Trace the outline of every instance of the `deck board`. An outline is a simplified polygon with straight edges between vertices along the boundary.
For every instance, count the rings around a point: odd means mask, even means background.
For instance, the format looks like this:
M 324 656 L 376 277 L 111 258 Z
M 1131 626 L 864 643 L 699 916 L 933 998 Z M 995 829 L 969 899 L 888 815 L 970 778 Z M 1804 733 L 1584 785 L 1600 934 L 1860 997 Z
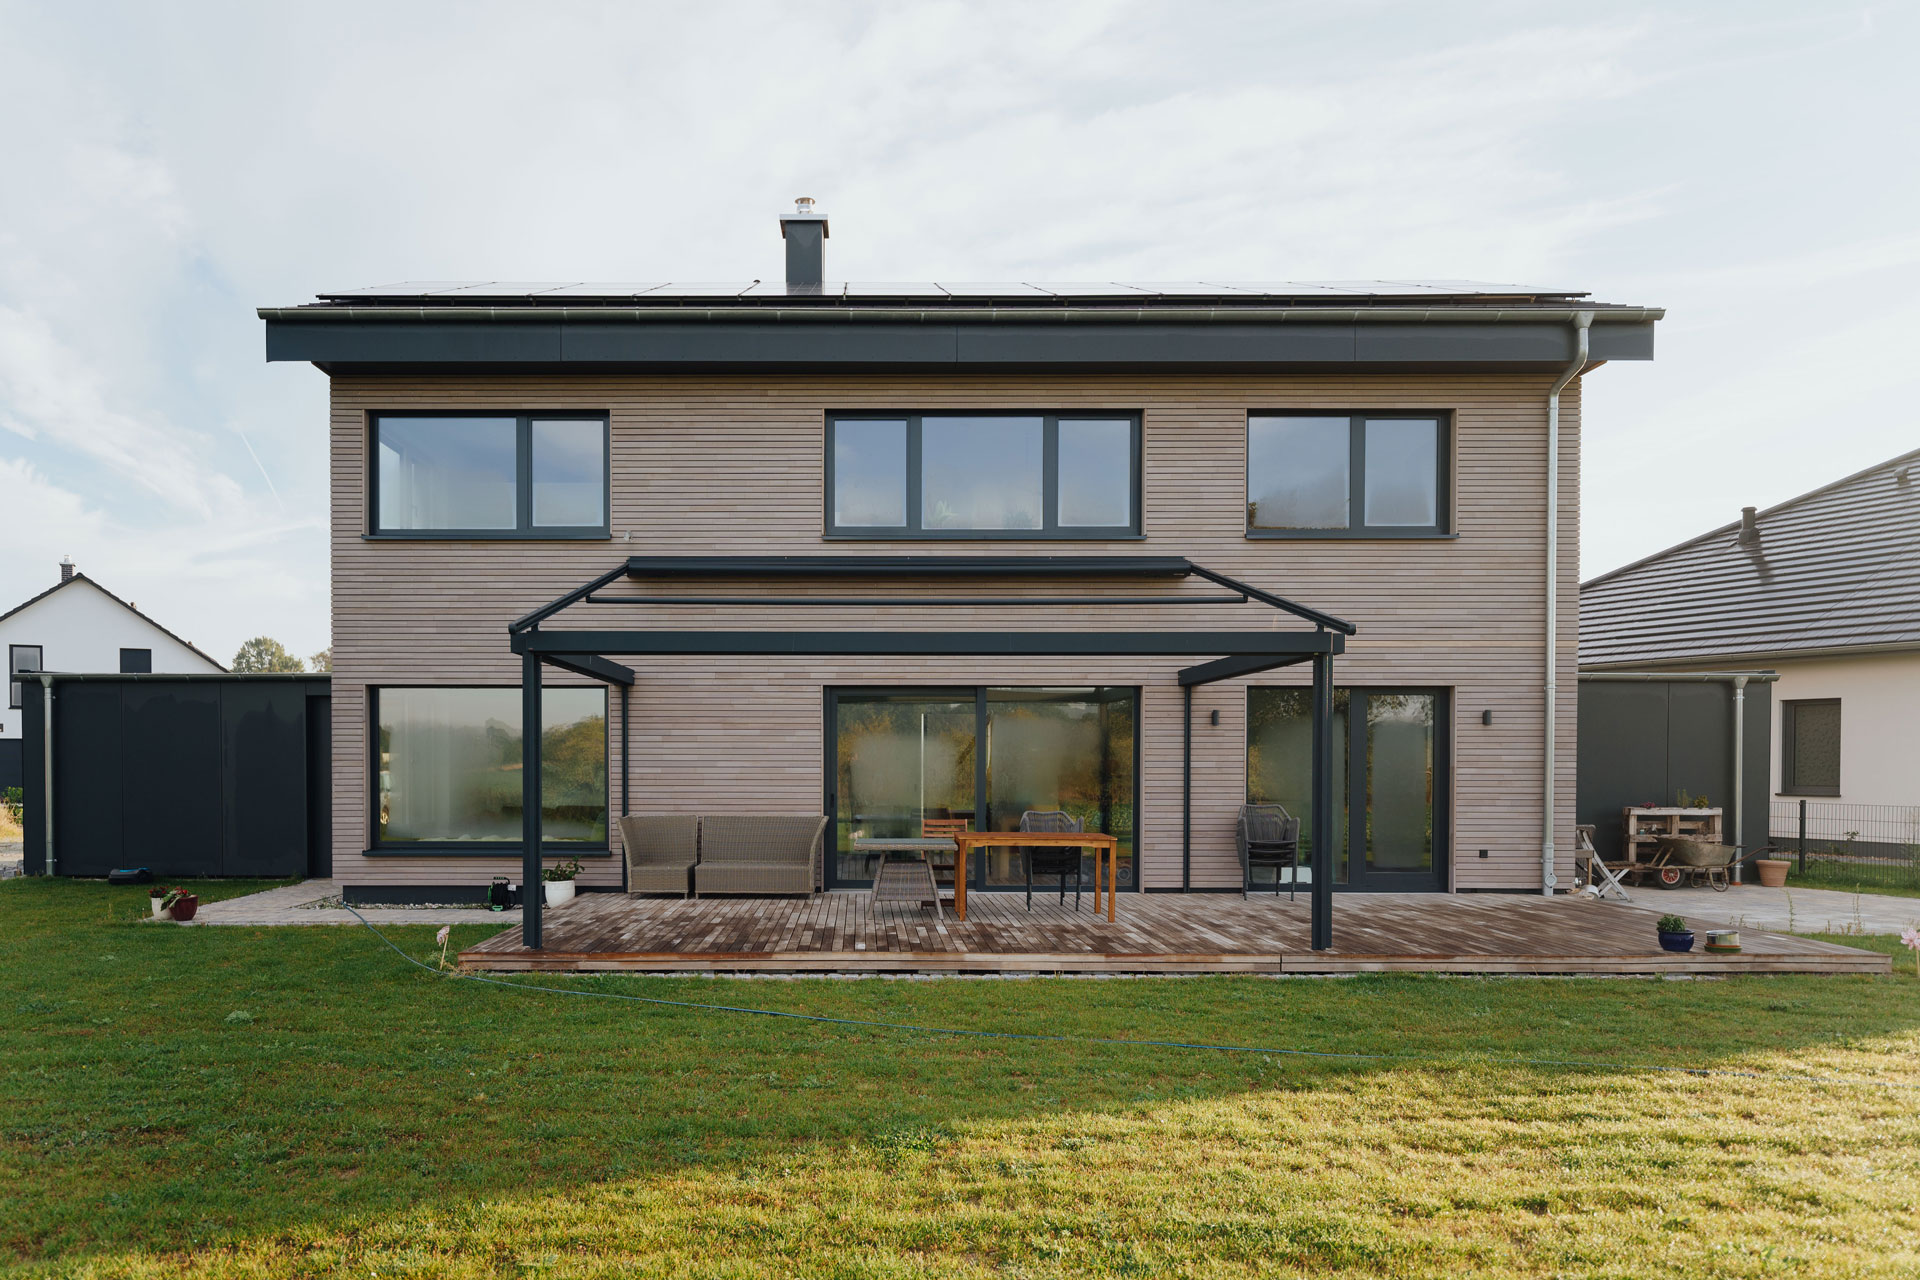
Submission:
M 1350 973 L 1371 971 L 1595 974 L 1890 973 L 1888 956 L 1791 935 L 1743 931 L 1744 952 L 1735 956 L 1665 953 L 1656 946 L 1653 912 L 1609 903 L 1506 895 L 1342 895 L 1336 898 L 1333 951 L 1311 951 L 1307 899 L 1276 896 L 1121 894 L 1117 920 L 1037 893 L 1030 913 L 1023 894 L 975 892 L 965 922 L 916 904 L 873 904 L 865 893 L 829 893 L 807 898 L 636 899 L 614 894 L 586 894 L 546 917 L 546 948 L 529 952 L 516 925 L 460 953 L 463 969 L 566 970 L 825 972 L 1164 972 Z

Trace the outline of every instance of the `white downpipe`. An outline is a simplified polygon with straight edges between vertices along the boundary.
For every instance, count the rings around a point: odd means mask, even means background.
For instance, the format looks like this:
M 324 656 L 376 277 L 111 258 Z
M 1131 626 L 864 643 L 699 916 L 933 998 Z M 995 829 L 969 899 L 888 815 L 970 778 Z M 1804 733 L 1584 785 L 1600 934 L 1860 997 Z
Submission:
M 1592 311 L 1580 311 L 1573 316 L 1577 353 L 1549 390 L 1547 401 L 1545 567 L 1543 814 L 1542 862 L 1543 896 L 1552 896 L 1556 885 L 1554 832 L 1556 819 L 1555 792 L 1556 788 L 1558 555 L 1559 449 L 1560 394 L 1584 368 L 1589 359 Z
M 1736 856 L 1733 879 L 1736 884 L 1743 883 L 1742 864 L 1737 860 L 1745 855 L 1743 822 L 1744 804 L 1744 689 L 1748 677 L 1738 674 L 1734 679 L 1733 729 L 1734 733 L 1733 758 L 1733 821 Z

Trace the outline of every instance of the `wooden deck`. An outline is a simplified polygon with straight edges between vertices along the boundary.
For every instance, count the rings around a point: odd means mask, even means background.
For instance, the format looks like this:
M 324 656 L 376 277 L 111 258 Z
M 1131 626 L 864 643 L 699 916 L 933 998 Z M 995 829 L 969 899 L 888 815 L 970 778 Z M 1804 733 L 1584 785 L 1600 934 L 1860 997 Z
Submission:
M 1116 922 L 1038 894 L 1030 915 L 1020 894 L 978 892 L 969 896 L 969 920 L 955 921 L 950 907 L 873 904 L 866 893 L 841 892 L 800 899 L 634 899 L 615 894 L 586 894 L 545 917 L 546 949 L 527 951 L 517 925 L 461 953 L 461 968 L 505 971 L 1287 973 L 1403 972 L 1585 974 L 1890 973 L 1889 957 L 1796 936 L 1745 931 L 1739 955 L 1671 954 L 1658 950 L 1653 912 L 1617 904 L 1511 895 L 1341 895 L 1335 899 L 1334 951 L 1311 951 L 1307 900 L 1273 896 L 1121 894 Z

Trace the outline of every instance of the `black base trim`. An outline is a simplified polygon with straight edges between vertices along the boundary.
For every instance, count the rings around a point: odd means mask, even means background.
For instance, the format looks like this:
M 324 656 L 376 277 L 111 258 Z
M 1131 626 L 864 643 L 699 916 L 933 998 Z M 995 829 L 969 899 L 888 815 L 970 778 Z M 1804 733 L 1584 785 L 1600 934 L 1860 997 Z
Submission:
M 406 905 L 425 902 L 454 904 L 485 903 L 490 885 L 423 885 L 419 886 L 344 886 L 341 890 L 342 900 L 351 905 Z M 619 886 L 582 885 L 577 888 L 577 894 L 598 893 L 621 893 Z M 512 918 L 509 923 L 518 922 L 518 908 L 506 912 L 488 913 Z

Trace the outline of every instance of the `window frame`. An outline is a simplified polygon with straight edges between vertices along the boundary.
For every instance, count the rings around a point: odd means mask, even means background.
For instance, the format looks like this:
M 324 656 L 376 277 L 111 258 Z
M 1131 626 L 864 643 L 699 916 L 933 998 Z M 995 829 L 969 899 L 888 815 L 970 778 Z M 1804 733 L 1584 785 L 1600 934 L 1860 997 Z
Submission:
M 24 690 L 26 682 L 13 679 L 18 674 L 29 674 L 16 669 L 14 656 L 17 651 L 31 650 L 36 652 L 39 665 L 32 673 L 36 674 L 45 670 L 44 645 L 34 644 L 10 644 L 8 646 L 8 656 L 7 669 L 9 688 L 8 710 L 22 709 L 24 704 Z
M 1843 779 L 1844 714 L 1841 706 L 1842 698 L 1783 699 L 1780 704 L 1782 713 L 1780 794 L 1790 796 L 1823 797 L 1839 797 L 1842 793 L 1841 780 L 1829 787 L 1801 783 L 1797 777 L 1796 722 L 1800 708 L 1811 706 L 1832 706 L 1840 723 L 1836 748 L 1835 779 Z
M 848 410 L 826 412 L 823 435 L 823 538 L 827 540 L 867 541 L 1130 541 L 1143 539 L 1143 412 L 1129 409 L 1049 410 L 956 407 L 911 411 Z M 922 422 L 927 417 L 1012 418 L 1040 418 L 1042 425 L 1042 526 L 1036 529 L 927 529 L 921 525 L 923 495 Z M 844 421 L 905 421 L 906 524 L 899 526 L 837 526 L 834 521 L 835 488 L 834 449 L 837 424 Z M 1129 525 L 1059 525 L 1059 425 L 1061 421 L 1125 421 L 1129 423 Z
M 575 541 L 611 539 L 611 486 L 612 472 L 610 411 L 598 410 L 509 411 L 467 408 L 463 409 L 392 409 L 368 411 L 366 426 L 366 514 L 363 538 L 370 540 L 428 541 Z M 379 446 L 380 422 L 389 418 L 512 419 L 515 423 L 515 526 L 510 529 L 384 529 L 380 527 Z M 603 433 L 602 522 L 597 526 L 537 526 L 533 525 L 532 425 L 533 421 L 592 421 L 601 424 Z
M 398 683 L 366 686 L 368 718 L 366 722 L 367 802 L 364 818 L 365 857 L 466 857 L 520 859 L 524 855 L 518 838 L 506 841 L 473 840 L 457 841 L 383 842 L 379 836 L 379 696 L 382 690 L 522 690 L 519 684 L 489 683 L 434 684 Z M 541 858 L 577 857 L 587 859 L 612 857 L 611 834 L 613 822 L 611 698 L 605 685 L 548 685 L 544 688 L 599 688 L 608 704 L 603 712 L 605 742 L 603 769 L 608 817 L 608 841 L 599 843 L 541 841 Z
M 119 650 L 119 674 L 152 674 L 152 648 L 133 648 L 122 646 Z M 129 655 L 145 655 L 145 666 L 138 668 L 128 668 Z
M 1296 408 L 1273 409 L 1257 408 L 1247 410 L 1243 439 L 1243 506 L 1244 536 L 1250 540 L 1443 540 L 1459 538 L 1454 525 L 1454 416 L 1451 411 L 1395 409 L 1363 410 Z M 1254 525 L 1252 512 L 1251 433 L 1256 418 L 1337 418 L 1344 416 L 1349 421 L 1348 526 L 1344 528 L 1270 528 Z M 1432 421 L 1436 427 L 1436 522 L 1431 525 L 1370 525 L 1365 523 L 1366 475 L 1365 448 L 1366 420 Z

